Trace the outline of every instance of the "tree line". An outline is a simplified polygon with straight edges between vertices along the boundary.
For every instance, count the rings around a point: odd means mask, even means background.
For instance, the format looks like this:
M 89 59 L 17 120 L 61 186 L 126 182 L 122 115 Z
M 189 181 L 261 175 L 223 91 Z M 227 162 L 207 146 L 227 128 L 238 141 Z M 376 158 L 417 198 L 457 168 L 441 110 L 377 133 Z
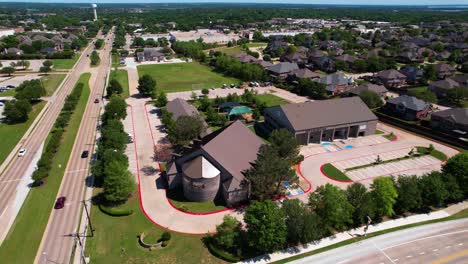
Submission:
M 268 199 L 253 202 L 247 209 L 244 216 L 245 228 L 239 221 L 227 215 L 221 225 L 217 226 L 217 233 L 204 239 L 213 253 L 229 261 L 237 261 L 241 258 L 252 257 L 259 254 L 268 253 L 288 247 L 319 240 L 336 232 L 343 231 L 348 229 L 382 221 L 385 217 L 393 217 L 410 213 L 423 213 L 450 203 L 454 203 L 462 201 L 468 197 L 468 153 L 461 153 L 450 158 L 442 168 L 442 172 L 435 171 L 419 177 L 415 176 L 383 177 L 374 179 L 369 189 L 360 183 L 353 183 L 344 190 L 330 184 L 318 187 L 315 191 L 310 194 L 307 204 L 297 199 L 286 199 L 280 205 Z
M 114 94 L 110 96 L 109 101 L 102 116 L 101 137 L 98 142 L 96 151 L 97 159 L 95 164 L 92 169 L 95 181 L 95 185 L 103 188 L 102 196 L 105 200 L 101 201 L 111 205 L 116 205 L 124 203 L 131 195 L 135 191 L 136 185 L 132 175 L 128 170 L 128 159 L 124 152 L 129 141 L 129 136 L 125 131 L 121 120 L 125 118 L 127 114 L 126 110 L 127 105 L 122 97 Z
M 257 64 L 251 63 L 241 63 L 238 59 L 228 56 L 222 53 L 221 55 L 214 57 L 211 63 L 212 66 L 214 66 L 215 70 L 229 76 L 235 77 L 244 81 L 249 81 L 254 80 L 263 81 L 267 79 L 267 75 L 263 67 Z
M 82 95 L 84 87 L 84 84 L 80 82 L 75 86 L 70 94 L 66 97 L 64 105 L 59 115 L 54 124 L 51 134 L 50 138 L 40 159 L 37 165 L 37 170 L 33 172 L 32 178 L 34 181 L 34 185 L 38 186 L 42 184 L 44 179 L 49 176 L 55 156 L 58 151 L 63 135 L 67 128 L 72 115 L 75 110 L 78 103 Z
M 29 113 L 32 111 L 32 104 L 40 100 L 40 96 L 41 97 L 46 95 L 46 91 L 42 84 L 41 80 L 28 80 L 30 81 L 25 81 L 16 88 L 15 99 L 7 102 L 5 104 L 4 114 L 5 118 L 8 123 L 18 123 L 27 122 Z

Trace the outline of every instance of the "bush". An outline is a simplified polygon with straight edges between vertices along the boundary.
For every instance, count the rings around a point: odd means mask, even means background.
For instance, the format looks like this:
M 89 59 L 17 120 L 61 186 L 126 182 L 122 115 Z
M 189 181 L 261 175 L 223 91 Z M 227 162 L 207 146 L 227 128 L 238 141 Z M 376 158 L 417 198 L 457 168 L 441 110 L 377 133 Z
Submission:
M 171 234 L 169 232 L 165 231 L 165 233 L 164 231 L 161 237 L 161 241 L 169 241 L 171 238 Z
M 240 261 L 241 259 L 238 257 L 224 251 L 215 247 L 214 245 L 209 242 L 207 244 L 208 250 L 209 248 L 210 253 L 219 258 L 224 260 L 228 262 L 235 263 Z
M 106 214 L 112 216 L 120 217 L 121 216 L 127 216 L 133 214 L 133 210 L 132 209 L 120 208 L 105 207 L 104 205 L 100 204 L 98 206 L 101 211 Z
M 161 247 L 166 247 L 168 245 L 169 241 L 163 241 L 161 245 Z
M 207 88 L 203 88 L 201 92 L 202 92 L 203 95 L 208 95 L 209 94 L 209 90 Z

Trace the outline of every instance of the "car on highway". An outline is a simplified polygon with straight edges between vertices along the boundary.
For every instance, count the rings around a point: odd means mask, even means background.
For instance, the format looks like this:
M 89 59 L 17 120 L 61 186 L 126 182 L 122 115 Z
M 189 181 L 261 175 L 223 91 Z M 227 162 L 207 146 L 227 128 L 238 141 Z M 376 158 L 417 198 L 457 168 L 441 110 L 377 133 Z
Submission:
M 94 101 L 94 103 L 99 103 L 99 99 L 97 97 Z
M 27 150 L 25 149 L 27 148 L 21 148 L 18 153 L 18 156 L 21 157 L 25 156 Z
M 89 151 L 86 150 L 82 152 L 81 157 L 82 158 L 87 158 L 89 155 Z
M 54 208 L 55 209 L 62 209 L 64 207 L 66 199 L 67 198 L 63 196 L 58 198 L 57 199 L 55 203 Z

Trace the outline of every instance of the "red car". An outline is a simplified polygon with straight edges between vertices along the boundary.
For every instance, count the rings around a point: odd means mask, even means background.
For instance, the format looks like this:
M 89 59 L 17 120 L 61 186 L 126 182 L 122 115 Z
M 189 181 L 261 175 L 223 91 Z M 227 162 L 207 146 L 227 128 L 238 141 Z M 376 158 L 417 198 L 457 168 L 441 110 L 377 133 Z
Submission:
M 64 196 L 57 198 L 57 200 L 54 206 L 54 209 L 62 209 L 64 207 L 66 199 L 66 197 L 62 197 Z

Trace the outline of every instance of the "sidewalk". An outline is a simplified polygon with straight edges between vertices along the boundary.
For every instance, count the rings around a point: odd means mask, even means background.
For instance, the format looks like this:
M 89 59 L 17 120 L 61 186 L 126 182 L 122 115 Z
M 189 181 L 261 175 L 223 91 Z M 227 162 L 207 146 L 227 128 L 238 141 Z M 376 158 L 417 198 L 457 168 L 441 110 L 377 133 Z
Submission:
M 364 227 L 361 227 L 340 233 L 334 235 L 323 239 L 317 242 L 312 242 L 302 246 L 288 248 L 278 252 L 263 255 L 247 260 L 238 263 L 253 263 L 257 264 L 264 263 L 269 263 L 287 258 L 309 252 L 335 244 L 364 234 Z M 428 214 L 413 215 L 405 218 L 401 218 L 387 221 L 373 225 L 370 225 L 367 232 L 368 234 L 384 230 L 407 225 L 425 221 L 439 219 L 447 217 L 468 208 L 468 200 L 451 206 L 439 211 L 432 212 Z

